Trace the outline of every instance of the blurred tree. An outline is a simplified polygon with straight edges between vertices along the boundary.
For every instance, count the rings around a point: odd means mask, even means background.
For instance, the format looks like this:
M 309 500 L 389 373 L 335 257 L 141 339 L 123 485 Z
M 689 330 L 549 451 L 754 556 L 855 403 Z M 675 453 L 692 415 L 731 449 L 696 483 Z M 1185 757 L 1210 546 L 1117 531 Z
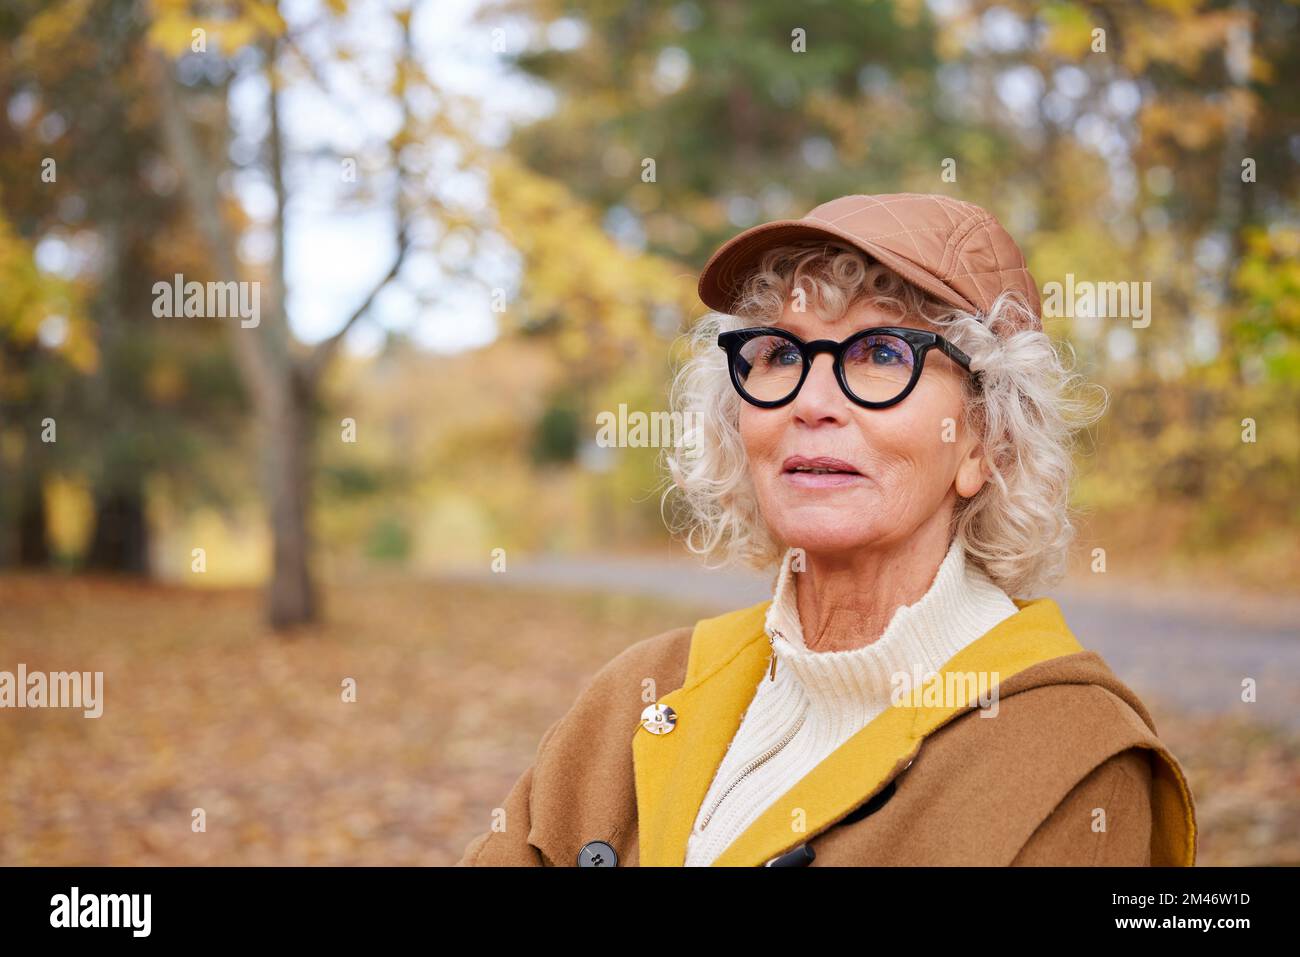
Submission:
M 655 4 L 591 3 L 576 6 L 563 0 L 494 0 L 481 8 L 484 21 L 511 24 L 516 16 L 536 24 L 527 45 L 509 41 L 520 34 L 508 28 L 505 60 L 556 92 L 556 111 L 514 133 L 509 150 L 531 170 L 555 178 L 596 210 L 607 231 L 630 250 L 643 250 L 699 266 L 718 243 L 761 219 L 803 214 L 815 204 L 846 193 L 894 192 L 922 182 L 937 187 L 941 158 L 973 151 L 995 158 L 1007 145 L 1005 134 L 944 113 L 934 21 L 919 4 L 886 2 L 783 4 L 740 2 Z
M 311 568 L 311 496 L 314 432 L 322 376 L 349 330 L 367 314 L 380 291 L 398 276 L 418 231 L 433 252 L 445 238 L 477 223 L 438 192 L 436 150 L 450 147 L 468 162 L 477 147 L 464 131 L 473 114 L 464 99 L 436 86 L 413 49 L 410 10 L 403 7 L 382 9 L 383 22 L 375 21 L 371 7 L 358 16 L 344 0 L 332 0 L 290 25 L 274 3 L 251 0 L 210 4 L 199 16 L 186 0 L 155 0 L 151 36 L 158 51 L 152 62 L 163 105 L 161 122 L 173 167 L 182 177 L 192 216 L 205 237 L 217 274 L 227 279 L 253 276 L 265 286 L 260 324 L 253 330 L 230 324 L 232 350 L 256 415 L 262 485 L 274 544 L 268 618 L 276 628 L 314 620 L 319 611 Z M 382 196 L 391 205 L 395 253 L 390 266 L 330 337 L 309 348 L 290 331 L 285 264 L 286 222 L 293 197 L 295 147 L 284 128 L 282 98 L 288 86 L 305 86 L 336 99 L 335 76 L 364 92 L 367 111 L 380 102 L 392 107 L 401 121 L 353 151 L 315 143 L 310 158 L 333 162 L 338 184 L 356 183 L 348 199 L 375 202 Z M 240 265 L 239 248 L 247 225 L 231 193 L 232 174 L 250 174 L 269 186 L 275 207 L 270 220 L 273 250 L 264 270 Z M 235 77 L 261 76 L 267 91 L 264 136 L 255 156 L 232 156 L 235 119 L 229 98 Z M 361 62 L 367 44 L 395 37 L 384 49 L 382 70 Z
M 46 308 L 38 318 L 49 356 L 73 355 L 86 375 L 72 374 L 77 366 L 44 361 L 46 389 L 28 392 L 13 414 L 24 435 L 27 500 L 18 527 L 24 553 L 33 554 L 39 509 L 32 505 L 48 472 L 75 471 L 88 475 L 95 517 L 84 564 L 96 569 L 145 573 L 150 565 L 145 483 L 162 470 L 199 486 L 206 484 L 201 464 L 203 439 L 229 432 L 239 403 L 228 376 L 203 374 L 224 362 L 212 331 L 200 325 L 165 324 L 151 314 L 152 280 L 197 265 L 197 248 L 181 221 L 183 207 L 160 163 L 155 98 L 145 66 L 145 18 L 136 0 L 114 0 L 96 5 L 16 2 L 0 25 L 14 54 L 0 66 L 0 101 L 9 105 L 0 120 L 9 147 L 0 156 L 6 181 L 31 185 L 6 191 L 0 201 L 26 238 L 47 253 L 48 268 L 73 276 L 86 310 L 71 323 L 64 309 Z M 57 422 L 59 442 L 37 441 L 39 424 L 49 418 Z
M 30 244 L 18 236 L 3 216 L 4 194 L 0 193 L 0 286 L 5 294 L 0 299 L 0 566 L 12 563 L 41 567 L 51 559 L 42 483 L 60 447 L 42 438 L 57 437 L 57 423 L 63 416 L 66 381 L 94 367 L 96 353 L 81 317 L 79 297 L 71 284 L 38 271 Z M 60 339 L 49 349 L 39 341 L 44 328 L 47 340 Z M 56 426 L 53 437 L 46 424 L 51 420 Z
M 578 404 L 574 396 L 567 389 L 551 398 L 536 425 L 532 455 L 534 463 L 545 465 L 573 463 L 581 440 L 582 428 Z

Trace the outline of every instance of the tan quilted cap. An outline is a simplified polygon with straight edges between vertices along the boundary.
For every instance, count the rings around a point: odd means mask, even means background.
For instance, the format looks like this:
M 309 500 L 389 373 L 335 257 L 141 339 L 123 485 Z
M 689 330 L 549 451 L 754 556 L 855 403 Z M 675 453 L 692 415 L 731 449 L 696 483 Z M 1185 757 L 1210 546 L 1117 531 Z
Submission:
M 817 206 L 803 218 L 771 221 L 745 230 L 719 247 L 706 263 L 699 280 L 699 297 L 708 307 L 729 314 L 745 278 L 758 266 L 760 254 L 773 245 L 810 238 L 832 238 L 851 244 L 948 304 L 987 316 L 994 299 L 1006 289 L 1022 293 L 1036 317 L 1030 328 L 1041 331 L 1041 303 L 1038 287 L 1017 244 L 992 214 L 977 205 L 936 194 L 899 193 L 872 195 L 847 195 Z

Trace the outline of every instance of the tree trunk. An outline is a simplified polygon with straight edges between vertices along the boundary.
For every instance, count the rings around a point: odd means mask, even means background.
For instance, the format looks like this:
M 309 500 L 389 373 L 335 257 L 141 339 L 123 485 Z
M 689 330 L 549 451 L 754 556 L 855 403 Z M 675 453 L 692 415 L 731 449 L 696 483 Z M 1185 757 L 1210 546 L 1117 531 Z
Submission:
M 272 572 L 268 595 L 270 624 L 278 629 L 314 621 L 318 614 L 318 602 L 310 567 L 311 546 L 310 515 L 311 510 L 312 406 L 311 388 L 303 376 L 291 374 L 286 388 L 280 392 L 275 403 L 261 411 L 259 418 L 265 489 L 273 547 Z
M 19 565 L 29 567 L 46 567 L 49 563 L 49 555 L 46 514 L 40 473 L 24 464 L 22 468 L 18 507 L 18 538 L 17 559 Z
M 315 399 L 321 375 L 349 328 L 368 311 L 376 296 L 399 272 L 408 249 L 405 221 L 399 215 L 398 250 L 391 267 L 332 337 L 319 344 L 306 357 L 296 357 L 285 311 L 284 216 L 288 198 L 283 178 L 284 164 L 275 77 L 271 69 L 268 146 L 270 176 L 276 197 L 274 265 L 269 271 L 269 304 L 255 335 L 230 323 L 233 353 L 256 411 L 262 475 L 273 545 L 272 573 L 268 596 L 269 621 L 276 630 L 317 620 L 319 609 L 311 571 L 311 476 Z M 176 167 L 182 170 L 191 208 L 209 244 L 219 273 L 230 280 L 241 274 L 236 256 L 237 234 L 223 218 L 224 201 L 219 188 L 219 174 L 190 128 L 169 63 L 159 55 L 155 60 L 161 82 L 163 134 Z M 268 40 L 265 46 L 268 69 L 276 62 L 278 41 Z M 410 33 L 407 25 L 404 57 L 411 57 Z M 410 124 L 409 109 L 402 98 L 404 122 Z
M 96 493 L 96 516 L 95 527 L 85 564 L 90 569 L 146 576 L 149 571 L 147 524 L 143 488 L 136 486 L 131 488 L 102 490 Z
M 7 468 L 2 450 L 0 450 L 0 570 L 16 562 L 17 552 L 16 526 L 17 496 L 14 490 L 13 473 Z M 4 437 L 0 429 L 0 445 Z

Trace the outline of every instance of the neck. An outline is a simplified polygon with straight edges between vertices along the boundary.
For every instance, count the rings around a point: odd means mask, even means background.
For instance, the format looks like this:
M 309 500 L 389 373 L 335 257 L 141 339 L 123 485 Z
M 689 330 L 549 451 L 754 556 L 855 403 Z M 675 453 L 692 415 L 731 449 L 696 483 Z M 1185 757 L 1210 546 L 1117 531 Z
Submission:
M 946 522 L 930 524 L 901 542 L 845 552 L 805 551 L 806 567 L 799 576 L 795 596 L 799 618 L 803 624 L 804 644 L 810 651 L 845 651 L 873 643 L 881 636 L 898 608 L 916 603 L 929 589 L 951 543 Z

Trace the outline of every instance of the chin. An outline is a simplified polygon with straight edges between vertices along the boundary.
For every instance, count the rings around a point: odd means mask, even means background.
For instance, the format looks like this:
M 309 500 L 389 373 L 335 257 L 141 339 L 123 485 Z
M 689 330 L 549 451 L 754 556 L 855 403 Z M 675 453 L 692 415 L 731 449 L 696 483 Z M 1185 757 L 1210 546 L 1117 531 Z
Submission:
M 845 526 L 842 521 L 837 523 L 806 523 L 792 522 L 778 526 L 781 539 L 793 547 L 801 548 L 806 552 L 821 553 L 853 551 L 869 547 L 882 537 L 872 530 Z

